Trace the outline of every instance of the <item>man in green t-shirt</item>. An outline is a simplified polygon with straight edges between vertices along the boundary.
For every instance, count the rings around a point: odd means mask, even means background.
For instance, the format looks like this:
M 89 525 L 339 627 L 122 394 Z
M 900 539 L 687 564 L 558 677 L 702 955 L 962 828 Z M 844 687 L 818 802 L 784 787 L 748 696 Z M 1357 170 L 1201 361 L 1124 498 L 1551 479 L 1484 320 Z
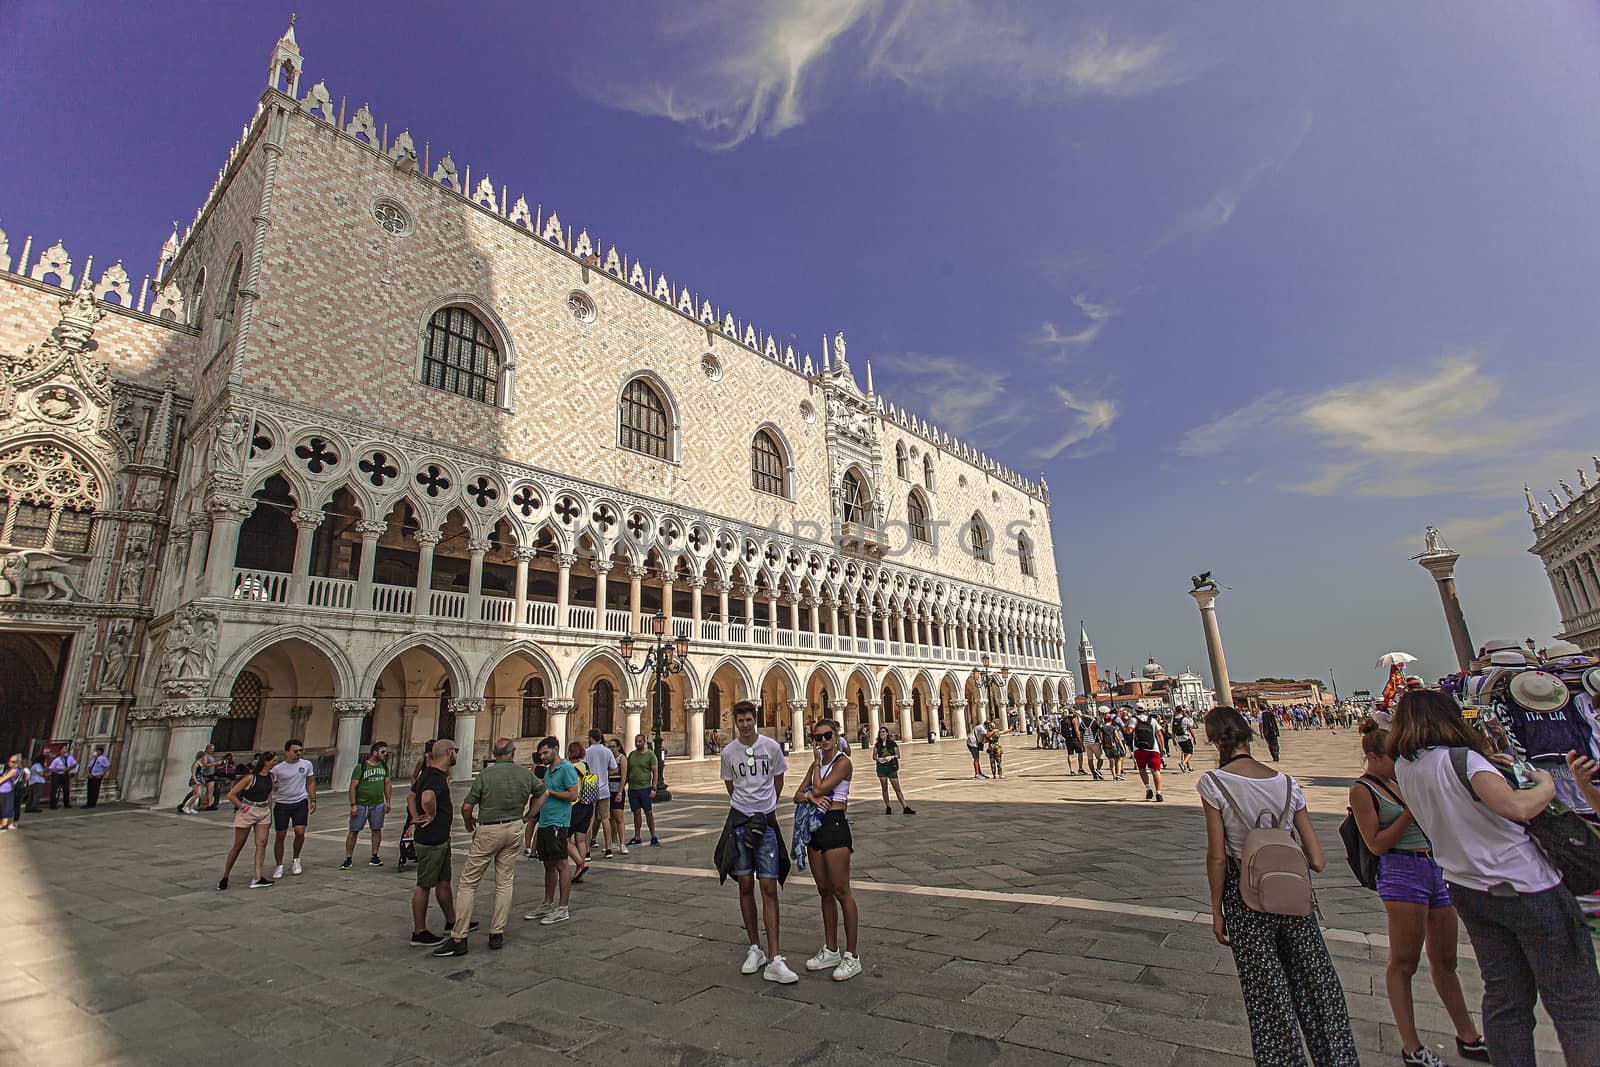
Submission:
M 625 843 L 629 846 L 641 845 L 641 813 L 648 822 L 651 846 L 659 846 L 653 811 L 653 801 L 659 776 L 659 768 L 656 755 L 647 748 L 645 737 L 640 733 L 634 738 L 635 749 L 627 755 L 627 782 L 629 806 L 633 814 L 634 828 L 633 838 Z
M 391 774 L 386 764 L 388 749 L 385 742 L 373 742 L 365 760 L 353 770 L 349 787 L 350 807 L 350 821 L 346 841 L 346 855 L 339 870 L 351 869 L 353 855 L 360 831 L 365 827 L 370 828 L 372 853 L 368 865 L 375 867 L 384 864 L 379 855 L 385 814 L 390 811 L 392 796 Z

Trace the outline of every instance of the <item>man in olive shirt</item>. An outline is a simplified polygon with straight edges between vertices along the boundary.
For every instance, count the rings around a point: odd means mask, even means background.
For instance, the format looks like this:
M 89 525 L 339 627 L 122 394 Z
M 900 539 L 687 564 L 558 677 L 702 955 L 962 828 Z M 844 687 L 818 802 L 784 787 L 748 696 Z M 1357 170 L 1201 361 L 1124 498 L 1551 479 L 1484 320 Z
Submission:
M 492 862 L 496 871 L 494 911 L 490 929 L 489 949 L 502 949 L 505 929 L 511 912 L 515 861 L 521 848 L 523 824 L 530 798 L 544 791 L 544 785 L 528 769 L 514 763 L 514 742 L 502 737 L 493 746 L 494 761 L 474 779 L 461 809 L 465 828 L 474 834 L 456 896 L 457 917 L 449 940 L 437 948 L 432 955 L 442 957 L 467 955 L 467 940 L 477 885 Z

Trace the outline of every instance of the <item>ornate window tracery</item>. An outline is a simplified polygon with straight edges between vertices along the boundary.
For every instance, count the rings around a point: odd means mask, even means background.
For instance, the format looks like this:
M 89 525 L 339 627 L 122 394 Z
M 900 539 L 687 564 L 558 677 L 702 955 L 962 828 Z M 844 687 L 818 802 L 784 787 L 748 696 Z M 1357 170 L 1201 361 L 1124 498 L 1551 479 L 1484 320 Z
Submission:
M 981 561 L 991 562 L 989 530 L 980 513 L 974 512 L 969 525 L 969 537 L 973 557 Z
M 446 390 L 479 402 L 492 404 L 497 402 L 501 359 L 498 345 L 488 327 L 469 310 L 458 306 L 440 308 L 431 318 L 427 328 L 421 381 L 430 386 Z
M 842 518 L 844 522 L 862 525 L 871 525 L 872 509 L 872 501 L 865 484 L 856 470 L 852 469 L 845 472 L 842 481 Z
M 636 377 L 627 383 L 620 402 L 619 444 L 622 448 L 659 459 L 671 459 L 671 425 L 665 401 L 659 392 L 644 378 Z
M 897 477 L 903 480 L 909 480 L 909 470 L 907 452 L 903 442 L 897 442 L 895 448 L 895 457 Z
M 1035 567 L 1033 549 L 1026 535 L 1018 534 L 1017 547 L 1019 559 L 1019 565 L 1022 575 L 1030 577 L 1035 576 Z
M 927 507 L 920 493 L 913 490 L 909 496 L 907 503 L 907 517 L 909 530 L 911 538 L 922 543 L 931 543 L 928 525 Z
M 88 552 L 93 512 L 101 506 L 102 491 L 97 478 L 84 461 L 60 445 L 44 441 L 16 447 L 0 455 L 0 542 L 20 548 L 37 548 L 78 555 Z
M 752 442 L 752 484 L 755 489 L 783 497 L 788 496 L 786 482 L 786 459 L 782 448 L 771 431 L 763 429 L 757 431 Z

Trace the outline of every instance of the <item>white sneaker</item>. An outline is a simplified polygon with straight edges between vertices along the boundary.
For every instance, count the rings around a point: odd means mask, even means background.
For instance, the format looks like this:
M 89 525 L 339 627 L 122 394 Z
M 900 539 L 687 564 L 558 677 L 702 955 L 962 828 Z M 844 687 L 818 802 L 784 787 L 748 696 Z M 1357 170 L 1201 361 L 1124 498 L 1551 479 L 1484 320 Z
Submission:
M 763 970 L 763 978 L 767 981 L 782 984 L 793 984 L 798 982 L 799 978 L 789 967 L 782 956 L 772 957 Z
M 760 946 L 751 944 L 740 970 L 743 975 L 753 975 L 763 968 L 768 961 L 768 957 Z
M 841 953 L 836 949 L 830 949 L 825 946 L 816 954 L 807 960 L 805 966 L 808 971 L 830 970 L 840 965 L 841 961 Z
M 542 920 L 547 915 L 551 913 L 557 906 L 553 903 L 542 903 L 532 911 L 524 915 L 524 919 L 530 921 Z
M 623 856 L 629 856 L 629 850 L 625 844 L 620 847 L 622 857 Z
M 282 879 L 284 876 L 284 866 L 280 864 L 275 867 L 272 876 L 273 880 Z
M 297 858 L 293 858 L 291 865 L 291 873 L 297 876 L 302 874 L 303 870 L 301 860 Z
M 538 921 L 543 925 L 553 925 L 570 920 L 570 913 L 568 907 L 556 907 Z
M 845 981 L 860 974 L 862 970 L 862 964 L 857 956 L 848 952 L 843 953 L 840 963 L 832 972 L 832 979 L 837 982 Z

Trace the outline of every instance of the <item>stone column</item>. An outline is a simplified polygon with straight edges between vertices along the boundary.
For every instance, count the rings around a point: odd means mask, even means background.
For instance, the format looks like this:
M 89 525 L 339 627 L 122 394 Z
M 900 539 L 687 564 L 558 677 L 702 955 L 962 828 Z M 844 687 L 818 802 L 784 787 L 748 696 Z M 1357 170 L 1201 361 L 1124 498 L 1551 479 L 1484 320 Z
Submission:
M 372 607 L 372 590 L 374 582 L 376 552 L 380 538 L 387 529 L 387 521 L 376 520 L 357 522 L 356 529 L 361 537 L 361 550 L 358 568 L 357 583 L 354 606 L 358 611 L 370 611 Z
M 849 636 L 853 644 L 857 640 L 858 632 L 857 615 L 852 604 L 848 609 L 848 624 Z
M 1459 557 L 1458 552 L 1446 551 L 1423 554 L 1417 562 L 1430 573 L 1436 582 L 1459 671 L 1468 671 L 1473 658 L 1474 650 L 1457 593 L 1453 569 Z M 1219 682 L 1218 701 L 1224 703 L 1229 702 L 1223 699 Z
M 1225 657 L 1214 607 L 1217 591 L 1213 589 L 1197 589 L 1189 592 L 1199 607 L 1218 706 L 1232 706 L 1231 684 L 1228 677 Z
M 128 742 L 122 755 L 118 775 L 122 798 L 128 800 L 156 800 L 159 796 L 162 782 L 167 744 L 166 732 L 168 724 L 157 707 L 134 707 L 128 714 Z
M 732 587 L 729 582 L 718 580 L 714 587 L 718 595 L 718 614 L 720 626 L 726 627 L 729 621 L 729 595 Z M 729 640 L 725 628 L 723 632 L 723 641 Z
M 644 567 L 631 564 L 628 568 L 628 573 L 630 580 L 630 597 L 629 601 L 630 623 L 629 632 L 636 635 L 640 632 L 642 609 L 642 581 L 649 571 Z
M 557 738 L 560 745 L 560 751 L 564 753 L 567 745 L 568 723 L 569 717 L 575 708 L 575 701 L 569 698 L 546 699 L 545 705 L 548 713 L 548 726 L 549 734 Z
M 661 580 L 661 611 L 666 622 L 665 635 L 670 638 L 673 634 L 672 624 L 673 616 L 673 596 L 676 574 L 672 571 L 663 571 L 660 576 Z
M 907 742 L 914 740 L 912 715 L 912 707 L 911 698 L 897 700 L 897 711 L 900 734 L 900 741 Z
M 687 580 L 691 591 L 691 610 L 692 632 L 693 637 L 698 640 L 702 632 L 701 627 L 703 619 L 703 592 L 707 579 L 702 575 L 694 575 Z
M 206 560 L 204 591 L 206 596 L 228 598 L 233 592 L 233 573 L 239 532 L 243 522 L 255 510 L 256 502 L 252 498 L 218 494 L 211 497 L 205 505 L 212 518 L 212 528 Z
M 755 587 L 748 585 L 740 586 L 739 592 L 744 604 L 744 615 L 746 622 L 746 643 L 753 642 L 753 635 L 752 630 L 756 622 L 755 616 L 754 601 Z
M 473 538 L 468 540 L 469 560 L 468 593 L 466 611 L 466 622 L 477 623 L 482 621 L 482 579 L 484 558 L 490 547 L 490 542 L 486 539 Z
M 895 624 L 896 640 L 901 644 L 903 653 L 906 642 L 906 615 L 903 610 L 895 613 Z
M 595 593 L 596 631 L 604 634 L 607 628 L 606 613 L 609 574 L 614 566 L 613 561 L 596 559 L 590 562 L 590 568 L 595 577 L 596 585 Z
M 513 550 L 516 568 L 514 596 L 514 624 L 520 627 L 528 625 L 527 614 L 528 597 L 527 590 L 530 561 L 538 554 L 534 548 L 519 547 Z
M 793 593 L 783 595 L 783 602 L 789 609 L 789 627 L 795 636 L 795 642 L 798 646 L 798 636 L 800 632 L 800 598 Z
M 634 738 L 642 733 L 643 713 L 647 704 L 646 700 L 634 699 L 625 699 L 620 702 L 625 717 L 623 742 L 625 751 L 633 752 L 633 744 Z
M 881 725 L 881 700 L 869 700 L 867 704 L 869 733 L 869 744 L 871 739 L 876 739 Z
M 336 748 L 330 788 L 338 792 L 346 789 L 355 768 L 362 758 L 361 737 L 364 720 L 375 711 L 376 700 L 336 700 L 332 702 L 332 709 L 336 717 Z
M 503 722 L 506 705 L 502 703 L 496 703 L 488 706 L 491 721 L 490 728 L 491 746 L 493 740 L 497 740 L 503 736 Z
M 558 575 L 556 613 L 556 629 L 565 630 L 569 628 L 570 622 L 568 609 L 570 601 L 570 580 L 572 568 L 577 561 L 576 554 L 562 552 L 555 556 L 558 567 Z
M 686 742 L 688 753 L 687 758 L 692 761 L 702 761 L 706 759 L 705 750 L 705 715 L 709 702 L 703 699 L 685 701 L 684 705 L 687 713 L 687 725 Z M 631 737 L 627 746 L 631 749 Z
M 955 699 L 950 702 L 950 709 L 952 716 L 951 726 L 955 737 L 959 740 L 964 741 L 969 731 L 969 726 L 967 720 L 967 702 L 963 699 Z
M 774 590 L 769 590 L 767 596 L 767 626 L 769 630 L 769 643 L 776 644 L 776 632 L 779 627 L 778 595 Z
M 440 532 L 427 530 L 417 530 L 413 535 L 419 547 L 418 569 L 414 597 L 413 613 L 418 616 L 426 616 L 431 614 L 431 586 L 433 563 L 435 548 L 442 538 Z
M 461 756 L 458 760 L 454 775 L 456 780 L 469 779 L 474 776 L 477 764 L 475 752 L 478 714 L 482 712 L 485 703 L 482 699 L 466 698 L 457 698 L 449 701 L 448 707 L 455 717 L 455 740 L 460 748 Z
M 296 539 L 288 601 L 292 604 L 307 604 L 307 591 L 309 583 L 309 568 L 315 532 L 325 518 L 322 510 L 306 509 L 295 509 L 290 516 L 296 529 Z
M 807 701 L 803 700 L 788 700 L 787 705 L 790 717 L 790 727 L 794 741 L 794 752 L 803 751 L 807 740 L 805 716 L 807 708 Z
M 229 704 L 226 700 L 216 701 L 201 699 L 177 699 L 161 703 L 160 714 L 168 723 L 167 746 L 157 803 L 158 807 L 176 807 L 188 795 L 190 767 L 197 752 L 205 748 L 217 720 L 228 710 Z

